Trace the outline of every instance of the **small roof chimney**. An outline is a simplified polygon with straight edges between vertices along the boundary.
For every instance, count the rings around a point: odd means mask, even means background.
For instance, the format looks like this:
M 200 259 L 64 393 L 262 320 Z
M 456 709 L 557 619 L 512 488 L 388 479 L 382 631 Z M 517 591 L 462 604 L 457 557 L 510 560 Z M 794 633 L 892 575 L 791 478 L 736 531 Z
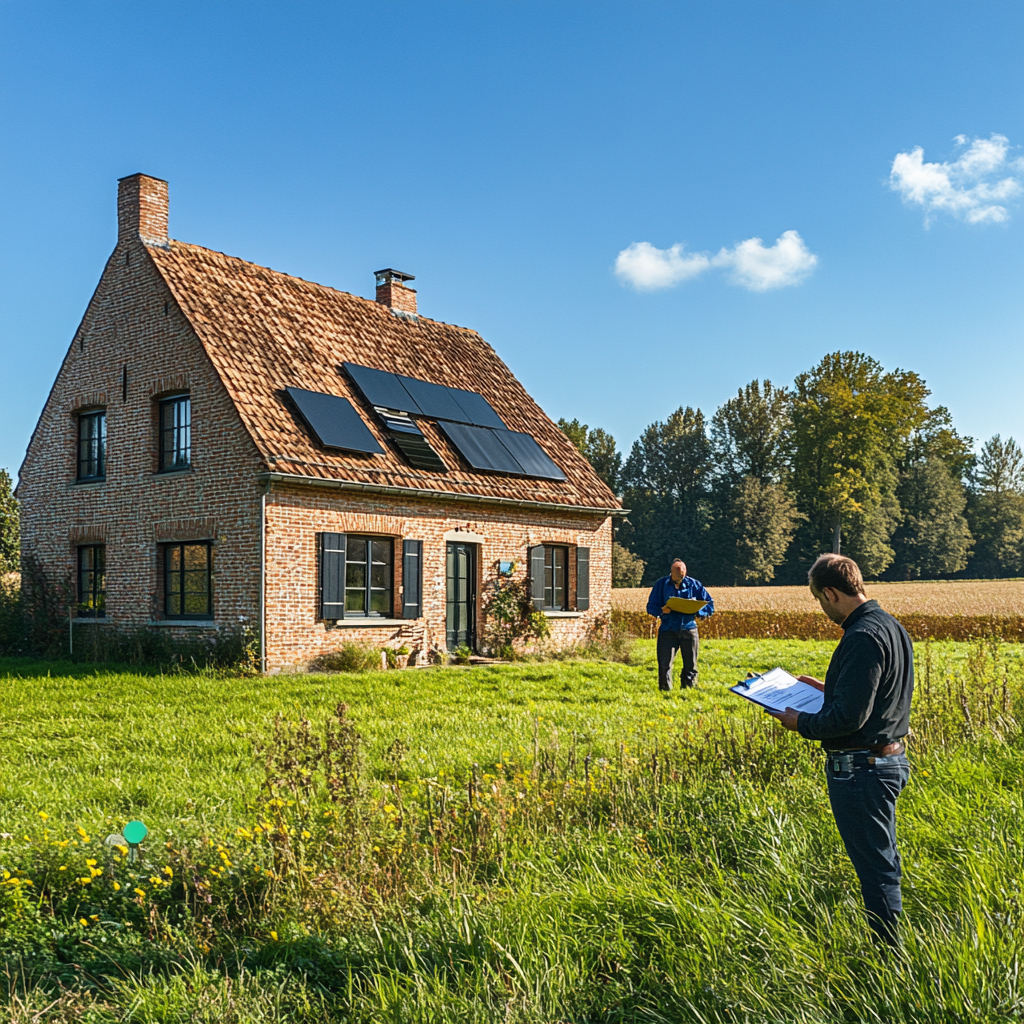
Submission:
M 405 282 L 414 280 L 415 276 L 390 268 L 375 271 L 376 285 L 376 301 L 390 308 L 397 313 L 417 316 L 417 294 L 415 290 L 406 286 Z
M 144 243 L 168 247 L 168 217 L 169 199 L 167 182 L 140 173 L 118 179 L 118 241 L 123 242 L 132 239 L 141 239 Z

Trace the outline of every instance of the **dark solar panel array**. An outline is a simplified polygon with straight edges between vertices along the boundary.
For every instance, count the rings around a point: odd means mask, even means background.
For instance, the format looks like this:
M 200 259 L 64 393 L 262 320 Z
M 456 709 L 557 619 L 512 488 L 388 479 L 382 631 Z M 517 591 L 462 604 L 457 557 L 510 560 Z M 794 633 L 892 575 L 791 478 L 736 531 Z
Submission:
M 346 398 L 287 386 L 285 391 L 298 410 L 302 418 L 324 446 L 365 453 L 382 454 L 383 450 L 352 404 Z
M 450 387 L 346 362 L 342 365 L 372 406 L 443 420 L 504 429 L 505 424 L 483 396 L 460 388 Z
M 415 413 L 419 411 L 418 406 L 408 393 L 396 375 L 392 373 L 350 363 L 345 363 L 344 367 L 371 405 L 397 411 Z
M 439 424 L 446 435 L 473 469 L 522 476 L 564 481 L 566 476 L 530 435 L 513 431 L 443 422 Z

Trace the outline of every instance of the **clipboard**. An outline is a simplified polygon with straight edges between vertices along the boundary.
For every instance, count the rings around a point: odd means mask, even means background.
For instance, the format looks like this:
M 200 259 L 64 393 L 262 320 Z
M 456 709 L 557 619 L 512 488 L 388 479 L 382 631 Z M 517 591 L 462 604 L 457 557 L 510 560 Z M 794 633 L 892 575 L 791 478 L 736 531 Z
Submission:
M 705 607 L 708 602 L 701 600 L 676 597 L 669 597 L 665 603 L 672 611 L 687 614 L 695 614 Z
M 802 712 L 815 713 L 823 708 L 824 694 L 816 688 L 799 680 L 781 668 L 774 668 L 765 673 L 742 681 L 729 689 L 734 693 L 769 711 L 784 711 L 787 706 Z

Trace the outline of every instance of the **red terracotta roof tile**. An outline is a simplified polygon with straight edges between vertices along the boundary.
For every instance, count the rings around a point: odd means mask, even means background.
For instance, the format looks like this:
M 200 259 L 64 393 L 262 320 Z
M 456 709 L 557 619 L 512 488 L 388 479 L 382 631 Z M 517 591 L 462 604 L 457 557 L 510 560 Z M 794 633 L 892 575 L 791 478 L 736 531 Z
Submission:
M 622 505 L 571 443 L 537 405 L 491 347 L 475 331 L 420 317 L 417 321 L 396 315 L 383 305 L 193 245 L 172 241 L 167 249 L 150 245 L 148 252 L 195 331 L 270 471 L 381 486 L 608 509 Z M 421 427 L 450 470 L 440 474 L 409 467 L 383 430 L 367 403 L 340 369 L 345 360 L 438 383 L 455 384 L 481 393 L 492 405 L 509 428 L 531 434 L 568 477 L 564 482 L 493 475 L 470 470 L 434 423 L 419 421 Z M 386 455 L 361 455 L 324 449 L 293 415 L 281 392 L 287 385 L 348 397 L 385 449 Z

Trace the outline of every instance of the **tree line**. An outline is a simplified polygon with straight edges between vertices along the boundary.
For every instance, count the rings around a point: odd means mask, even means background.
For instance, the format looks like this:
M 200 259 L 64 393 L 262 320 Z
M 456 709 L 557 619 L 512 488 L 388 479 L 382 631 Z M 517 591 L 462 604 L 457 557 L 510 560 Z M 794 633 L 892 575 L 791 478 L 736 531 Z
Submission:
M 929 407 L 926 382 L 911 370 L 886 371 L 879 362 L 857 351 L 831 353 L 787 387 L 755 379 L 722 405 L 708 421 L 700 408 L 680 407 L 665 420 L 649 424 L 624 459 L 606 430 L 563 419 L 558 424 L 631 512 L 618 525 L 612 565 L 616 586 L 647 585 L 666 572 L 671 557 L 682 556 L 704 582 L 723 586 L 805 582 L 807 566 L 823 551 L 842 552 L 857 560 L 867 578 L 893 580 L 1015 576 L 1024 574 L 1024 456 L 1014 438 L 991 437 L 976 456 L 974 439 L 958 434 L 945 407 Z

